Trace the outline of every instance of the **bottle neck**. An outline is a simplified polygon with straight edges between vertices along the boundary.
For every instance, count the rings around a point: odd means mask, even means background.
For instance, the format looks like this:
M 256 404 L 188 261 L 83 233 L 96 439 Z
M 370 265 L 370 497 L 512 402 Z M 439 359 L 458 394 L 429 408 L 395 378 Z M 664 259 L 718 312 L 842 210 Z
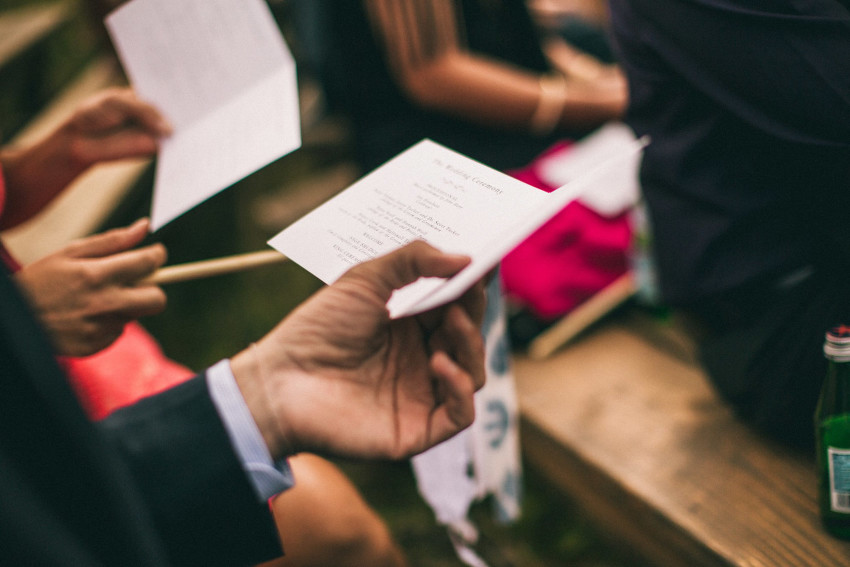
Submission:
M 827 415 L 850 413 L 850 362 L 839 361 L 828 358 L 828 363 L 827 372 L 820 397 L 818 413 L 822 416 Z

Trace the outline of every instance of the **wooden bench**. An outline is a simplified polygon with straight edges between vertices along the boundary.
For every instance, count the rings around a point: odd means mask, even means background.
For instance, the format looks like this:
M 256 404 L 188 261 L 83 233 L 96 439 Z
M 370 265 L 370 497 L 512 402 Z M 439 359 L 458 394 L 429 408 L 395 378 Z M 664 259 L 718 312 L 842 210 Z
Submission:
M 84 0 L 28 0 L 11 0 L 17 7 L 0 10 L 0 133 L 6 143 L 79 73 L 97 50 L 97 40 L 90 32 L 90 22 L 81 5 Z
M 667 322 L 655 319 L 633 304 L 627 303 L 548 358 L 517 355 L 514 362 L 520 408 L 523 450 L 529 464 L 568 496 L 593 520 L 604 536 L 655 566 L 755 566 L 822 567 L 850 565 L 850 544 L 831 538 L 820 527 L 816 502 L 816 477 L 812 455 L 797 454 L 759 437 L 738 421 L 717 397 L 694 359 L 694 349 L 686 337 Z

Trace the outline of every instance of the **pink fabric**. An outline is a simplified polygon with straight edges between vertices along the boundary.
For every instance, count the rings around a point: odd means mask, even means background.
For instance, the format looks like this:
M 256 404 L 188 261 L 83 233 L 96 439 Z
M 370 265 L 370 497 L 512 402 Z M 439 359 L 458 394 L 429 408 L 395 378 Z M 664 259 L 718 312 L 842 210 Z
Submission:
M 525 306 L 535 315 L 544 320 L 552 320 L 567 313 L 625 273 L 628 268 L 628 255 L 632 234 L 627 211 L 611 219 L 601 215 L 579 202 L 574 200 L 506 256 L 502 262 L 500 271 L 506 296 L 512 301 Z M 537 165 L 541 159 L 556 152 L 568 151 L 570 143 L 563 143 L 553 147 L 524 169 L 507 172 L 512 176 L 549 193 L 555 189 L 542 180 L 537 172 Z
M 123 334 L 109 347 L 89 357 L 77 358 L 60 358 L 60 364 L 65 368 L 72 386 L 90 417 L 99 420 L 116 409 L 130 404 L 143 397 L 157 393 L 182 382 L 192 376 L 194 372 L 166 357 L 156 340 L 136 321 L 126 324 Z

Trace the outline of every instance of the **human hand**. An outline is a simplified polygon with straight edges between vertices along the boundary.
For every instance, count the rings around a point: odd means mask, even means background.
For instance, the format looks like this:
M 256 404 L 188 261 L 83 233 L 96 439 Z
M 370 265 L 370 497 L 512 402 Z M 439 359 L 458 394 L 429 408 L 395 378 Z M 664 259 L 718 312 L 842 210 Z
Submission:
M 100 162 L 127 158 L 148 156 L 156 152 L 158 139 L 171 133 L 171 128 L 156 108 L 138 99 L 130 88 L 113 88 L 102 91 L 88 100 L 80 106 L 59 130 L 61 135 L 66 136 L 71 159 L 84 168 Z
M 108 346 L 121 334 L 126 323 L 140 317 L 157 313 L 164 309 L 166 301 L 165 293 L 155 285 L 135 286 L 137 281 L 149 275 L 166 261 L 166 253 L 161 243 L 134 250 L 130 250 L 142 241 L 148 231 L 149 223 L 144 218 L 128 227 L 116 229 L 75 241 L 57 252 L 24 267 L 14 276 L 50 336 L 58 353 L 67 356 L 88 356 Z
M 542 46 L 546 55 L 553 67 L 563 75 L 565 81 L 566 99 L 564 114 L 565 119 L 575 126 L 595 126 L 610 120 L 622 119 L 628 104 L 628 86 L 626 78 L 620 67 L 615 64 L 606 64 L 592 56 L 573 47 L 561 38 L 553 37 L 543 42 Z
M 550 37 L 543 41 L 541 45 L 544 52 L 551 65 L 565 76 L 576 81 L 582 81 L 596 84 L 610 88 L 626 88 L 625 77 L 617 64 L 604 63 L 595 57 L 572 46 L 564 40 L 558 37 Z
M 356 266 L 300 306 L 260 342 L 232 358 L 231 365 L 236 380 L 273 456 L 278 457 L 300 451 L 360 458 L 400 458 L 421 452 L 471 424 L 474 417 L 473 393 L 484 384 L 484 348 L 479 326 L 484 312 L 483 283 L 473 288 L 461 300 L 419 316 L 391 320 L 385 305 L 393 291 L 421 277 L 450 277 L 467 265 L 469 258 L 444 254 L 422 242 L 414 242 L 395 252 Z
M 122 159 L 152 156 L 157 150 L 159 138 L 171 134 L 170 126 L 154 107 L 138 99 L 130 88 L 112 88 L 103 91 L 86 100 L 58 127 L 35 144 L 24 147 L 5 147 L 0 152 L 0 158 L 6 183 L 7 199 L 4 215 L 0 221 L 0 228 L 10 228 L 32 217 L 82 173 L 97 163 Z

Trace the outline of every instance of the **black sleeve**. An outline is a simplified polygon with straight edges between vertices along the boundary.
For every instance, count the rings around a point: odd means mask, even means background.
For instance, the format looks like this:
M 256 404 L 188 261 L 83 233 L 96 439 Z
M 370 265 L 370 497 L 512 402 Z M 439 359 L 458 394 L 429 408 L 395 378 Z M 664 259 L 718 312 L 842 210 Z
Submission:
M 282 555 L 279 538 L 268 504 L 259 501 L 234 451 L 208 391 L 205 375 L 200 375 L 176 387 L 116 412 L 101 422 L 101 427 L 116 445 L 150 508 L 157 528 L 173 561 L 179 565 L 242 565 L 260 562 Z

